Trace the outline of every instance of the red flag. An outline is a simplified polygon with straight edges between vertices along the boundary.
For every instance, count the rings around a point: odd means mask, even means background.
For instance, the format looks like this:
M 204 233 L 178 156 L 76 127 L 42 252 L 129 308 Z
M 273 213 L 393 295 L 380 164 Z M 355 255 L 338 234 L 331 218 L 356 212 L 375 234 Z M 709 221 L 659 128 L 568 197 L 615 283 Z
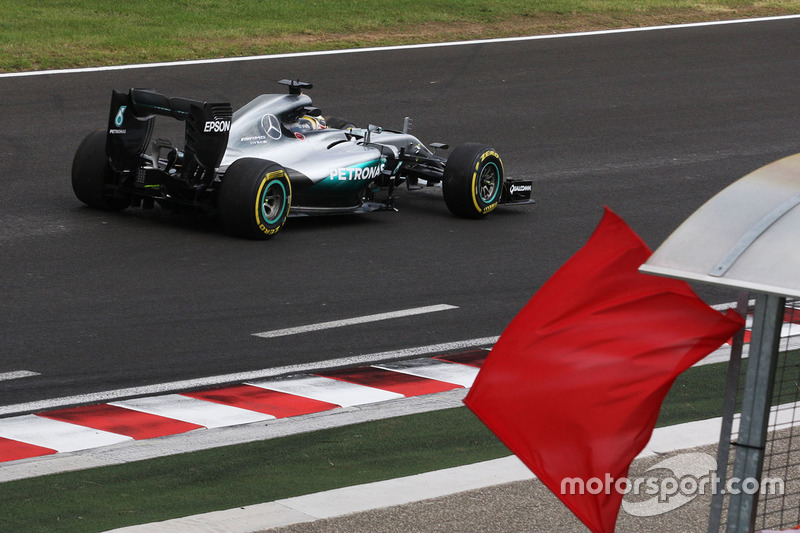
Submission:
M 606 208 L 605 216 L 586 245 L 556 272 L 506 328 L 487 358 L 464 402 L 568 508 L 594 532 L 613 532 L 625 485 L 613 486 L 627 476 L 629 465 L 649 441 L 662 403 L 676 377 L 730 338 L 745 322 L 734 312 L 723 315 L 700 300 L 686 282 L 639 273 L 638 268 L 652 253 L 642 240 L 615 214 Z

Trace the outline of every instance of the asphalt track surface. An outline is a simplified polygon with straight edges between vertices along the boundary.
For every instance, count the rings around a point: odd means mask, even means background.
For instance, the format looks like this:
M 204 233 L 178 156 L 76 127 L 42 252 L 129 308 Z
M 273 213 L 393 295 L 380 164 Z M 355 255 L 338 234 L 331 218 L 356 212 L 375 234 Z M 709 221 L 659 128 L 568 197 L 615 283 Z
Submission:
M 713 194 L 752 170 L 797 151 L 800 140 L 796 77 L 800 21 L 792 19 L 741 24 L 341 54 L 0 78 L 0 178 L 3 188 L 0 204 L 0 373 L 26 370 L 40 375 L 2 382 L 0 406 L 21 403 L 497 335 L 536 290 L 588 237 L 608 204 L 655 248 L 676 226 Z M 426 142 L 486 141 L 502 154 L 509 175 L 533 178 L 536 206 L 501 209 L 481 222 L 452 218 L 436 191 L 402 194 L 398 212 L 334 218 L 293 220 L 271 242 L 250 242 L 228 237 L 213 221 L 136 209 L 113 215 L 85 208 L 73 196 L 69 180 L 72 154 L 84 135 L 105 125 L 112 88 L 151 87 L 171 96 L 231 101 L 236 108 L 261 93 L 282 91 L 275 81 L 284 77 L 313 81 L 312 98 L 328 114 L 389 127 L 401 126 L 404 115 L 414 118 L 414 133 Z M 267 339 L 252 336 L 256 332 L 437 304 L 458 306 L 446 311 L 324 331 Z M 731 294 L 702 290 L 711 304 L 732 299 Z M 164 122 L 162 133 L 175 127 L 180 141 L 180 125 Z
M 800 112 L 795 104 L 800 21 L 786 20 L 740 24 L 410 49 L 18 77 L 0 77 L 0 366 L 0 374 L 25 370 L 39 375 L 2 382 L 0 406 L 268 368 L 496 335 L 555 270 L 586 241 L 608 204 L 653 248 L 702 203 L 738 177 L 798 150 Z M 435 191 L 402 195 L 397 213 L 290 221 L 278 237 L 267 243 L 238 240 L 223 234 L 214 221 L 134 210 L 112 215 L 83 207 L 72 195 L 69 178 L 72 155 L 84 135 L 105 125 L 111 88 L 151 87 L 171 96 L 231 101 L 237 108 L 262 92 L 281 92 L 276 79 L 297 78 L 315 83 L 310 95 L 326 114 L 396 128 L 406 115 L 414 118 L 414 133 L 426 142 L 488 142 L 502 154 L 509 175 L 534 179 L 535 206 L 502 209 L 480 222 L 452 218 Z M 452 310 L 330 330 L 266 339 L 252 336 L 257 332 L 438 304 L 458 306 Z M 700 292 L 712 304 L 734 299 L 730 293 L 702 288 Z M 181 129 L 163 123 L 179 137 Z

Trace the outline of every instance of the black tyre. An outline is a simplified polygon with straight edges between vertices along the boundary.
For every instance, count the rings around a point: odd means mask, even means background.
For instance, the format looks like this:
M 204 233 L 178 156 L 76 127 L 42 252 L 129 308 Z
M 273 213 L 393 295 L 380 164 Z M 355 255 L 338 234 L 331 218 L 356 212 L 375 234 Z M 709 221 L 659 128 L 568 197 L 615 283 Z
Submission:
M 500 156 L 491 148 L 485 145 L 476 143 L 468 143 L 457 146 L 448 158 L 445 167 L 442 184 L 444 200 L 449 210 L 457 216 L 468 218 L 482 218 L 496 208 L 502 195 L 504 175 L 503 165 Z
M 339 129 L 346 130 L 352 128 L 356 128 L 355 124 L 348 120 L 342 118 L 336 117 L 326 117 L 325 121 L 328 128 Z
M 113 175 L 106 155 L 106 130 L 98 130 L 88 135 L 81 143 L 76 151 L 73 161 L 71 174 L 73 191 L 78 199 L 85 204 L 94 208 L 112 211 L 121 211 L 131 204 L 130 196 L 125 195 L 114 196 L 106 187 Z
M 219 218 L 224 229 L 234 235 L 246 238 L 263 240 L 274 236 L 284 224 L 289 213 L 291 202 L 291 184 L 284 168 L 280 165 L 270 161 L 254 158 L 242 158 L 230 165 L 223 177 L 218 202 Z

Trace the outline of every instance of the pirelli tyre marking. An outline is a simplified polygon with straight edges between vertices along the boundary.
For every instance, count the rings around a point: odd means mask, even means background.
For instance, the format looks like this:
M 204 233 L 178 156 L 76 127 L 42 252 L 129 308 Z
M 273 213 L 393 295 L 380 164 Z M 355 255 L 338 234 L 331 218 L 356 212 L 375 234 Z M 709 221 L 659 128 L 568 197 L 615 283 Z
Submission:
M 477 211 L 483 214 L 487 214 L 492 211 L 497 207 L 502 187 L 501 178 L 503 175 L 502 162 L 498 153 L 494 151 L 486 151 L 476 162 L 472 179 L 472 195 L 473 203 Z M 485 160 L 492 156 L 494 160 L 484 164 Z M 479 197 L 483 204 L 489 204 L 483 206 L 479 204 Z
M 284 170 L 277 170 L 266 174 L 262 180 L 256 197 L 255 214 L 257 224 L 260 230 L 267 235 L 271 235 L 277 232 L 285 220 L 285 213 L 289 207 L 291 195 L 291 185 Z M 277 179 L 284 176 L 285 180 Z
M 449 210 L 455 215 L 467 218 L 481 218 L 494 210 L 501 200 L 504 183 L 504 171 L 502 162 L 497 152 L 491 147 L 478 143 L 465 143 L 457 146 L 452 152 L 446 162 L 442 182 L 444 200 Z
M 292 190 L 288 176 L 284 168 L 275 162 L 253 158 L 240 158 L 230 165 L 223 177 L 217 203 L 219 216 L 223 227 L 232 234 L 247 238 L 263 240 L 271 237 L 279 231 L 284 224 L 290 210 Z

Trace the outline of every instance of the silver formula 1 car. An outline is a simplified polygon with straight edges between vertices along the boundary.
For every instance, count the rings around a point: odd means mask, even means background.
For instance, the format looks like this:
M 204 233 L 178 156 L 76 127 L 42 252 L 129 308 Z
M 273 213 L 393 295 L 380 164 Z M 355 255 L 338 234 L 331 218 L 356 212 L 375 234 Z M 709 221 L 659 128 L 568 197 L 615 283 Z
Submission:
M 156 203 L 167 209 L 217 214 L 224 229 L 240 237 L 267 239 L 279 231 L 289 216 L 355 213 L 394 208 L 395 190 L 403 184 L 411 190 L 440 185 L 448 209 L 459 217 L 478 218 L 486 216 L 500 204 L 530 204 L 532 181 L 506 178 L 500 154 L 484 144 L 470 143 L 457 146 L 447 157 L 439 153 L 449 148 L 436 142 L 426 146 L 408 132 L 408 119 L 398 132 L 374 126 L 363 128 L 333 116 L 326 119 L 304 91 L 312 88 L 311 84 L 293 80 L 279 81 L 288 87 L 288 94 L 263 94 L 234 113 L 229 103 L 210 103 L 181 98 L 169 98 L 151 90 L 131 89 L 126 93 L 113 90 L 108 127 L 88 135 L 77 149 L 72 166 L 72 185 L 77 198 L 91 207 L 119 211 L 130 206 L 150 208 Z M 182 149 L 161 138 L 152 141 L 156 114 L 185 121 L 185 142 Z

